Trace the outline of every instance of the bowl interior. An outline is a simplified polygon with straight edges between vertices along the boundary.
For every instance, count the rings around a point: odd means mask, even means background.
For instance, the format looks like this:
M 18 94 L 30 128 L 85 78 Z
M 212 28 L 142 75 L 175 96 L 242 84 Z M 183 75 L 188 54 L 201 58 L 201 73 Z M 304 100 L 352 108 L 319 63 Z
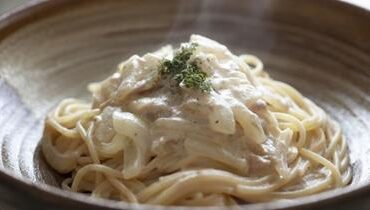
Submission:
M 9 17 L 0 24 L 0 137 L 1 151 L 0 166 L 2 173 L 11 174 L 16 180 L 26 179 L 28 183 L 43 183 L 58 187 L 62 177 L 53 171 L 45 162 L 37 145 L 42 137 L 44 115 L 63 98 L 70 97 L 89 99 L 89 95 L 86 89 L 88 83 L 101 80 L 112 73 L 118 63 L 133 54 L 142 54 L 169 43 L 174 44 L 188 40 L 190 34 L 195 33 L 204 35 L 225 44 L 236 54 L 245 53 L 255 54 L 262 59 L 268 72 L 275 78 L 291 84 L 309 98 L 313 100 L 339 122 L 349 145 L 351 162 L 354 172 L 353 180 L 349 187 L 332 192 L 328 192 L 326 198 L 349 192 L 370 184 L 370 124 L 370 32 L 366 24 L 370 19 L 370 15 L 363 10 L 334 1 L 274 1 L 202 1 L 190 0 L 166 1 L 162 0 L 148 1 L 84 1 L 48 1 L 32 6 Z M 279 208 L 312 202 L 298 199 L 292 203 L 279 205 Z M 247 208 L 278 208 L 276 205 L 256 204 Z M 47 190 L 60 193 L 57 189 L 49 188 L 42 185 Z M 96 206 L 102 201 L 94 201 Z

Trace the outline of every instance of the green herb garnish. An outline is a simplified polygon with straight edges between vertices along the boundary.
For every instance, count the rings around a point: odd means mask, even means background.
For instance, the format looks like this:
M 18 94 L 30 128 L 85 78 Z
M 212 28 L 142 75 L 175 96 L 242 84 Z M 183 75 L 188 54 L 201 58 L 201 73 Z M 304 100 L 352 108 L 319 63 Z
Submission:
M 179 51 L 177 52 L 172 60 L 167 59 L 162 62 L 159 68 L 160 73 L 163 78 L 169 78 L 175 80 L 177 86 L 183 85 L 187 88 L 199 89 L 203 92 L 210 92 L 211 88 L 211 84 L 207 80 L 207 74 L 201 70 L 196 60 L 189 62 L 191 56 L 198 45 L 195 42 L 190 45 L 185 47 L 181 47 Z

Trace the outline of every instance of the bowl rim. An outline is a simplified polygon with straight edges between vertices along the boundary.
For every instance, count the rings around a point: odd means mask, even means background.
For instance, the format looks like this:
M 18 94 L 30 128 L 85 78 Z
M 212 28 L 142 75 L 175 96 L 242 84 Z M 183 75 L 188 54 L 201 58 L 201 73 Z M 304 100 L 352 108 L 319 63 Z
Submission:
M 31 199 L 38 199 L 46 204 L 54 205 L 68 202 L 68 207 L 73 205 L 85 208 L 98 209 L 102 208 L 109 209 L 171 209 L 175 210 L 186 209 L 190 207 L 172 206 L 157 206 L 145 204 L 133 204 L 122 202 L 113 202 L 105 199 L 95 198 L 78 193 L 66 191 L 60 188 L 43 183 L 37 183 L 31 180 L 22 178 L 0 165 L 0 183 L 5 183 L 10 184 L 16 191 L 25 192 L 32 196 Z M 85 4 L 91 4 L 91 0 L 58 0 L 32 0 L 12 10 L 0 15 L 0 42 L 21 28 L 48 17 L 62 12 L 72 6 L 75 7 Z M 370 182 L 354 186 L 351 185 L 344 188 L 327 191 L 319 194 L 321 196 L 313 195 L 307 196 L 295 199 L 291 202 L 287 201 L 274 201 L 263 203 L 258 203 L 243 205 L 246 209 L 253 210 L 271 209 L 280 210 L 286 210 L 299 208 L 312 208 L 334 203 L 335 201 L 349 199 L 370 192 Z M 370 8 L 365 8 L 355 4 L 340 0 L 320 0 L 319 3 L 328 6 L 340 8 L 345 8 L 370 20 Z M 190 209 L 216 209 L 213 207 L 194 207 Z M 223 209 L 221 206 L 215 208 Z

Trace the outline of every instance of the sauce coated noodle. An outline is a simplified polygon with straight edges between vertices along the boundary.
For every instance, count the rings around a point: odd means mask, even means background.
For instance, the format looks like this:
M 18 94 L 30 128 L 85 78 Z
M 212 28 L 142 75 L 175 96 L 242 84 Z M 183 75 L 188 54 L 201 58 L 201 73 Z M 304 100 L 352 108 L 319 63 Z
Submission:
M 161 76 L 157 68 L 164 59 L 172 59 L 176 51 L 171 46 L 167 46 L 154 53 L 149 53 L 141 57 L 135 55 L 119 65 L 117 72 L 102 82 L 91 84 L 89 88 L 93 95 L 92 104 L 73 99 L 65 99 L 47 116 L 42 149 L 48 163 L 59 172 L 71 175 L 61 184 L 64 189 L 79 192 L 89 192 L 92 196 L 128 202 L 167 205 L 202 206 L 215 205 L 234 205 L 241 202 L 259 202 L 280 199 L 290 199 L 348 185 L 352 177 L 346 143 L 339 126 L 320 108 L 289 85 L 272 79 L 265 71 L 262 63 L 257 57 L 250 55 L 235 56 L 224 46 L 210 39 L 197 35 L 192 35 L 189 43 L 181 44 L 186 47 L 191 43 L 196 43 L 197 47 L 189 59 L 198 62 L 199 67 L 206 73 L 208 82 L 213 86 L 211 92 L 204 92 L 183 86 L 175 87 Z

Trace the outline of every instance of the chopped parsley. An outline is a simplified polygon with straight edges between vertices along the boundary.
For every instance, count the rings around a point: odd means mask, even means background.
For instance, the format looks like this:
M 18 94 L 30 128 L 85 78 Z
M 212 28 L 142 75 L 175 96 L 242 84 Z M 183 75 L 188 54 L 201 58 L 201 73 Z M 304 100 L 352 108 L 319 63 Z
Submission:
M 203 92 L 210 92 L 212 88 L 210 83 L 207 80 L 207 74 L 201 70 L 196 60 L 190 62 L 189 60 L 194 51 L 198 45 L 195 43 L 193 43 L 188 46 L 184 46 L 179 49 L 175 54 L 173 59 L 171 60 L 166 59 L 160 64 L 159 69 L 160 73 L 163 78 L 168 78 L 171 80 L 175 81 L 177 86 L 184 86 L 187 88 L 197 89 Z

